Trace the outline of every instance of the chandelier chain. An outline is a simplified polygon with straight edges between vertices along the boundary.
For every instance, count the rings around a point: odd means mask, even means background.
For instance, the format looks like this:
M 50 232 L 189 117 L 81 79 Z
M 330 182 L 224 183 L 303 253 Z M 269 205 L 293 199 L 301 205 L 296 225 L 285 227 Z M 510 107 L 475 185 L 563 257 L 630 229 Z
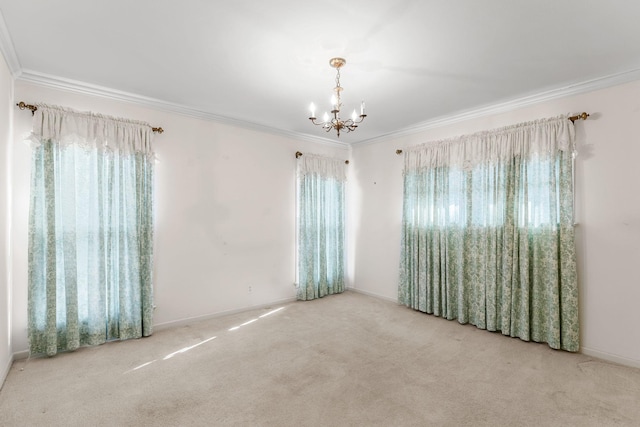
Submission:
M 341 89 L 342 89 L 340 85 L 340 69 L 339 67 L 335 70 L 337 71 L 336 80 L 336 88 L 335 88 L 337 100 L 337 109 L 340 110 L 341 106 Z

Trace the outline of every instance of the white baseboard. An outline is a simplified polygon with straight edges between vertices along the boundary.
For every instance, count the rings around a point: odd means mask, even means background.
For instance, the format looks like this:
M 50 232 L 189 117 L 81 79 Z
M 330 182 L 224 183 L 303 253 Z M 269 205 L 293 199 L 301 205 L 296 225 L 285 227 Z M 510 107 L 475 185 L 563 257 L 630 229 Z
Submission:
M 392 298 L 384 296 L 371 292 L 356 288 L 348 288 L 349 291 L 357 292 L 362 294 L 380 299 L 398 304 L 398 303 L 397 299 Z
M 24 350 L 22 351 L 21 351 L 13 353 L 13 359 L 14 361 L 23 359 L 27 359 L 29 356 L 29 350 Z
M 581 347 L 580 353 L 589 356 L 601 359 L 610 362 L 622 365 L 636 368 L 640 368 L 640 360 L 631 359 L 626 357 L 620 356 L 606 352 L 585 347 Z M 398 304 L 397 300 L 371 292 L 355 288 L 348 288 L 348 290 L 391 302 Z
M 293 297 L 268 303 L 236 309 L 223 311 L 204 315 L 181 319 L 162 323 L 154 325 L 154 331 L 164 330 L 169 328 L 178 327 L 197 322 L 211 319 L 228 315 L 236 314 L 253 310 L 266 308 L 267 307 L 295 302 L 297 298 Z
M 279 300 L 269 303 L 263 304 L 237 309 L 223 311 L 210 314 L 177 320 L 154 325 L 154 330 L 162 330 L 186 325 L 191 323 L 215 318 L 227 315 L 231 315 L 281 304 L 296 302 L 296 297 Z M 636 368 L 640 368 L 640 360 L 633 359 L 586 347 L 582 347 L 580 351 L 582 354 L 622 365 Z M 29 354 L 28 350 L 13 353 L 8 363 L 0 373 L 0 389 L 1 389 L 14 361 L 28 358 Z M 362 294 L 383 300 L 397 304 L 398 300 L 360 289 L 350 287 L 346 290 Z
M 588 348 L 582 347 L 580 352 L 585 355 L 594 357 L 622 365 L 638 368 L 640 368 L 640 360 L 635 360 L 602 351 Z
M 154 331 L 158 331 L 168 329 L 170 328 L 183 326 L 194 322 L 206 320 L 218 317 L 240 313 L 252 310 L 260 309 L 276 305 L 291 303 L 296 301 L 296 297 L 292 297 L 268 303 L 236 309 L 223 311 L 200 316 L 196 316 L 162 323 L 154 325 Z M 29 350 L 18 351 L 13 354 L 12 362 L 16 360 L 25 359 L 29 357 Z M 11 366 L 11 362 L 7 369 L 7 373 Z
M 3 367 L 2 369 L 3 369 L 0 373 L 0 390 L 1 390 L 3 386 L 8 374 L 10 370 L 14 360 L 14 356 L 12 355 L 9 359 L 7 366 Z

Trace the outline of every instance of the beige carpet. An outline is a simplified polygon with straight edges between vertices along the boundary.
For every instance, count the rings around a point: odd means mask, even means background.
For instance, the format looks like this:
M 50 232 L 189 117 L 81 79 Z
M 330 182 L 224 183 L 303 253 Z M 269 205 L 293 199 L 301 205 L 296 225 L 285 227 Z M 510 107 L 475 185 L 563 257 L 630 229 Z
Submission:
M 640 426 L 640 371 L 522 341 L 419 313 L 392 303 L 350 292 L 309 302 L 297 302 L 194 323 L 188 326 L 159 331 L 150 338 L 103 345 L 49 358 L 16 361 L 0 394 L 0 426 L 449 426 Z

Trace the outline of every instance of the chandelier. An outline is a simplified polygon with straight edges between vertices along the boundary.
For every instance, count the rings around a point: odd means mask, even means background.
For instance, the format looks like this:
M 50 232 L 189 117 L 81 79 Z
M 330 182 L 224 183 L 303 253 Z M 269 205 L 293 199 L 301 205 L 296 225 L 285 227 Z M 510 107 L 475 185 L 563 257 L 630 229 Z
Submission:
M 330 66 L 337 69 L 336 84 L 334 90 L 335 93 L 331 99 L 332 108 L 331 112 L 332 118 L 325 112 L 322 121 L 317 123 L 315 113 L 316 107 L 312 102 L 310 106 L 311 116 L 309 119 L 315 125 L 321 126 L 327 132 L 335 129 L 339 138 L 341 131 L 346 133 L 354 131 L 366 116 L 364 109 L 364 101 L 361 102 L 360 115 L 358 116 L 354 108 L 351 118 L 344 120 L 340 117 L 340 111 L 342 107 L 341 97 L 341 93 L 343 89 L 340 85 L 340 68 L 346 64 L 346 60 L 342 58 L 332 58 L 329 62 Z

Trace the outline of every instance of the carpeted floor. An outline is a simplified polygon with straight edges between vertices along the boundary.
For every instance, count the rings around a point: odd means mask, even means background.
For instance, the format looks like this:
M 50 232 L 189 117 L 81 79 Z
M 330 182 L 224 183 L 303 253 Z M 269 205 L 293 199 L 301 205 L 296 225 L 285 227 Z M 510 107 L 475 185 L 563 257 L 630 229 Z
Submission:
M 0 393 L 0 426 L 614 426 L 640 426 L 640 370 L 551 349 L 547 345 L 530 343 L 416 312 L 401 306 L 353 292 L 348 292 L 309 302 L 298 302 L 197 322 L 187 326 L 159 331 L 149 338 L 108 344 L 48 358 L 18 360 L 13 366 Z

